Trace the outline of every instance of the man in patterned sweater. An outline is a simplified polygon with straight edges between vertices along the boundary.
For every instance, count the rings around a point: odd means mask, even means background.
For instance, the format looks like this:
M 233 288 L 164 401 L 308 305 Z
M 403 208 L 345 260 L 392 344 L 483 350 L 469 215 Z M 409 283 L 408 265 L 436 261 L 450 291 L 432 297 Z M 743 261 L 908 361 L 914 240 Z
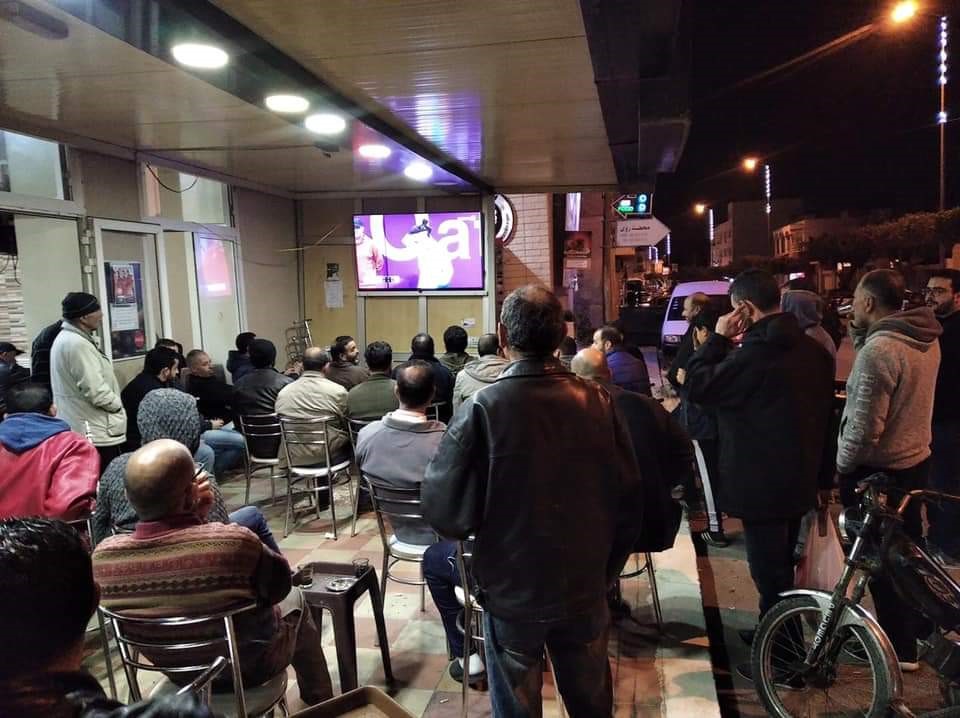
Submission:
M 266 681 L 293 663 L 303 701 L 311 705 L 332 697 L 332 688 L 317 627 L 299 589 L 291 589 L 291 572 L 285 559 L 265 546 L 247 527 L 206 522 L 214 497 L 206 480 L 196 481 L 193 458 L 179 442 L 163 439 L 149 443 L 133 454 L 127 462 L 125 480 L 126 493 L 139 518 L 133 534 L 106 538 L 93 554 L 94 576 L 101 589 L 102 605 L 111 610 L 142 616 L 175 616 L 213 613 L 238 604 L 256 601 L 258 608 L 239 614 L 235 620 L 244 686 L 253 687 Z

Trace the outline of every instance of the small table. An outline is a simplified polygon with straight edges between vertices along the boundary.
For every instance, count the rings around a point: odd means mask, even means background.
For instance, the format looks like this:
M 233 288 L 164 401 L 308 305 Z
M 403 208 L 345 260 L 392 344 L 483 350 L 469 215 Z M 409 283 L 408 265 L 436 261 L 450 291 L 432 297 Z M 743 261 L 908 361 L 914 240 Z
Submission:
M 335 592 L 327 589 L 326 584 L 332 578 L 354 577 L 353 565 L 328 562 L 313 562 L 313 585 L 302 589 L 306 602 L 313 610 L 319 626 L 321 608 L 330 611 L 332 617 L 341 688 L 344 693 L 358 687 L 354 605 L 365 591 L 370 594 L 387 685 L 394 683 L 391 664 L 383 610 L 383 604 L 376 572 L 372 566 L 368 566 L 346 591 Z

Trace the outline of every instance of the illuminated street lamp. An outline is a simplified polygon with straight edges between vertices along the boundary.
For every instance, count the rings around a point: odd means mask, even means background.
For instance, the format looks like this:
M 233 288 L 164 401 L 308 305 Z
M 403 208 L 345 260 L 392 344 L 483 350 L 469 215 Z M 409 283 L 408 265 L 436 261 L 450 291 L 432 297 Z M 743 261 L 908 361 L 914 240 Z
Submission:
M 750 172 L 754 172 L 758 166 L 759 162 L 758 158 L 751 156 L 742 159 L 742 166 L 745 171 Z
M 902 24 L 911 20 L 917 14 L 918 8 L 917 3 L 912 0 L 905 0 L 896 4 L 891 12 L 890 17 L 895 24 Z
M 694 212 L 699 216 L 704 215 L 707 209 L 707 205 L 703 203 L 696 203 L 694 206 Z

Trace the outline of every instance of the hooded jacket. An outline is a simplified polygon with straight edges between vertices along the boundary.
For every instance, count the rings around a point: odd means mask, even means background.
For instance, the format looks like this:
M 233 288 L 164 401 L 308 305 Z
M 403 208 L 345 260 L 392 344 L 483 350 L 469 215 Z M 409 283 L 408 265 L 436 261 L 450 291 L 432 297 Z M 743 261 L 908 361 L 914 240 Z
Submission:
M 450 371 L 453 376 L 457 377 L 464 367 L 475 360 L 476 358 L 466 353 L 446 352 L 437 357 L 439 362 Z
M 253 371 L 254 369 L 248 354 L 235 350 L 229 350 L 226 366 L 227 371 L 230 372 L 231 380 L 234 384 L 245 375 Z
M 186 446 L 191 454 L 195 453 L 200 443 L 201 423 L 195 400 L 191 395 L 176 389 L 156 389 L 147 394 L 140 405 L 137 420 L 143 444 L 159 439 L 172 439 Z M 96 543 L 111 535 L 115 527 L 130 531 L 138 521 L 137 514 L 126 498 L 124 484 L 127 463 L 134 452 L 129 452 L 120 455 L 108 465 L 100 481 L 93 527 Z M 220 490 L 212 474 L 209 479 L 215 499 L 207 518 L 208 522 L 228 523 L 229 519 Z
M 454 412 L 467 399 L 483 388 L 495 382 L 509 364 L 508 360 L 496 354 L 482 356 L 477 360 L 465 365 L 462 371 L 457 375 L 454 386 L 452 402 Z
M 689 359 L 684 386 L 689 399 L 716 413 L 720 446 L 718 507 L 732 516 L 755 521 L 780 521 L 799 517 L 815 505 L 824 444 L 833 400 L 833 364 L 828 354 L 802 331 L 794 314 L 778 313 L 761 319 L 746 331 L 740 348 L 735 349 L 730 339 L 715 333 Z
M 823 303 L 819 295 L 813 292 L 805 290 L 790 290 L 783 294 L 781 300 L 781 307 L 783 311 L 793 314 L 797 318 L 800 327 L 806 335 L 810 337 L 823 346 L 835 361 L 837 348 L 830 334 L 822 327 L 823 313 L 822 307 Z
M 0 517 L 35 516 L 73 520 L 89 513 L 95 497 L 100 464 L 96 448 L 83 437 L 73 432 L 66 422 L 45 414 L 33 413 L 18 413 L 10 416 L 0 424 Z
M 127 418 L 120 395 L 120 388 L 111 362 L 99 349 L 90 335 L 68 320 L 63 320 L 61 329 L 52 345 L 50 359 L 52 392 L 59 416 L 68 423 L 73 431 L 85 435 L 88 427 L 94 446 L 116 446 L 125 443 Z
M 897 470 L 913 467 L 930 457 L 931 427 L 935 387 L 941 356 L 938 339 L 943 329 L 930 308 L 921 307 L 892 314 L 876 322 L 867 329 L 851 324 L 849 330 L 857 353 L 847 384 L 847 400 L 841 420 L 837 459 L 837 470 L 845 475 L 860 467 Z

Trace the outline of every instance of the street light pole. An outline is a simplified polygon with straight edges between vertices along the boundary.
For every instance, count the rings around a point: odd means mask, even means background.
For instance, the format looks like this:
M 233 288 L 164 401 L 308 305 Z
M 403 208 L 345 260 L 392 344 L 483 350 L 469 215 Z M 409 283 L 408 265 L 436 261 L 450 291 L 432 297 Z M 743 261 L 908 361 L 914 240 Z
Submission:
M 939 45 L 938 64 L 939 76 L 938 80 L 939 86 L 939 112 L 937 118 L 939 129 L 939 211 L 943 212 L 945 208 L 945 134 L 947 118 L 946 103 L 947 69 L 948 21 L 947 16 L 941 16 L 939 23 Z
M 767 238 L 774 257 L 776 254 L 773 240 L 771 223 L 772 205 L 771 169 L 769 164 L 765 163 L 764 168 L 765 209 L 767 228 Z

